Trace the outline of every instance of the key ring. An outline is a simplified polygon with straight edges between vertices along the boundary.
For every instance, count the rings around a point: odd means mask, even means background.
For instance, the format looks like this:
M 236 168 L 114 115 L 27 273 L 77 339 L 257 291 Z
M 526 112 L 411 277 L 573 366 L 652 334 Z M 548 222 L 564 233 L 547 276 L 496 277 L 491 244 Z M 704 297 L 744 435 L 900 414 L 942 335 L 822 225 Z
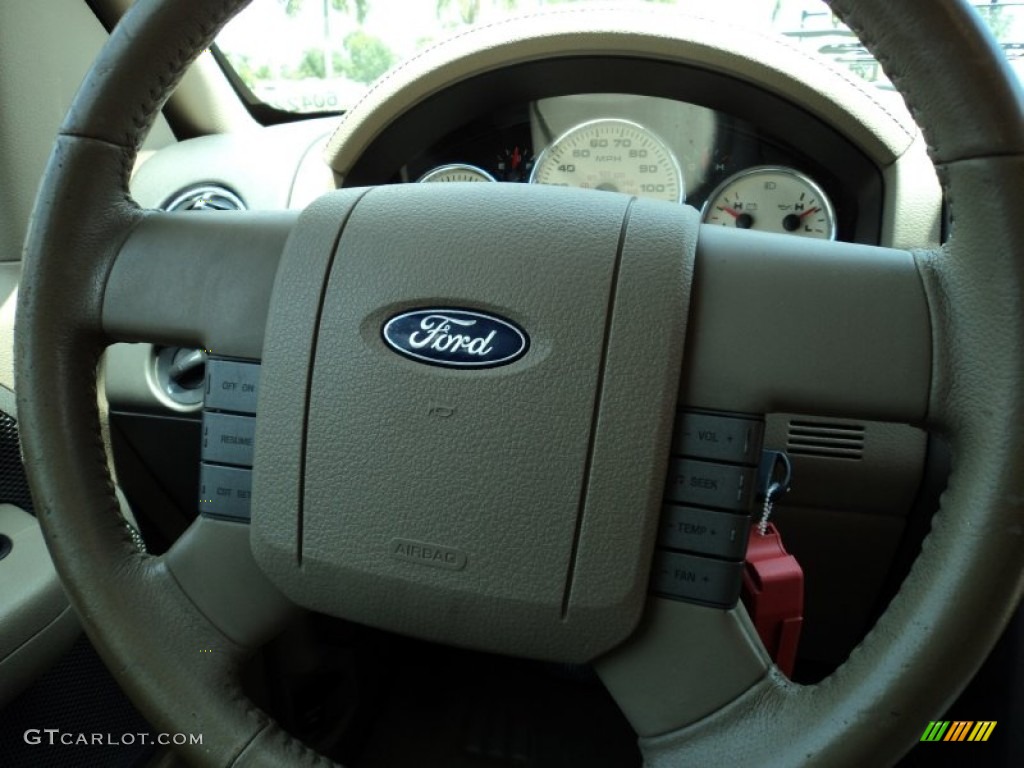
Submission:
M 769 519 L 777 499 L 789 491 L 792 474 L 792 464 L 787 454 L 778 450 L 774 455 L 774 460 L 769 475 L 769 484 L 765 492 L 762 514 L 757 526 L 758 533 L 762 536 L 766 535 Z M 782 469 L 780 480 L 772 479 L 779 475 L 780 465 Z

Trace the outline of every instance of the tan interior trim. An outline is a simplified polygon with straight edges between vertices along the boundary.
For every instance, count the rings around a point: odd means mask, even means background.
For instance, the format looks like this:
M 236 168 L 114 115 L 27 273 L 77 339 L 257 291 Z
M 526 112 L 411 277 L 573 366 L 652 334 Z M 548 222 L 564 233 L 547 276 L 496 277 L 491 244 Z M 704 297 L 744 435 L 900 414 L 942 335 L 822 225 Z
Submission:
M 338 175 L 343 177 L 384 128 L 413 106 L 454 83 L 500 68 L 551 57 L 595 55 L 655 58 L 705 68 L 756 83 L 800 105 L 852 139 L 879 165 L 888 166 L 912 145 L 917 130 L 909 114 L 898 99 L 884 101 L 868 86 L 857 82 L 854 75 L 830 67 L 808 51 L 771 33 L 738 29 L 713 18 L 685 15 L 654 8 L 638 8 L 628 16 L 599 9 L 573 7 L 544 14 L 544 22 L 538 24 L 537 15 L 520 16 L 473 29 L 416 55 L 380 79 L 344 118 L 328 146 L 325 158 Z
M 192 134 L 202 135 L 250 130 L 260 127 L 241 102 L 221 69 L 209 52 L 200 55 L 191 66 L 166 104 L 165 109 L 175 122 Z M 94 5 L 101 16 L 118 19 L 133 5 L 134 0 L 94 0 Z

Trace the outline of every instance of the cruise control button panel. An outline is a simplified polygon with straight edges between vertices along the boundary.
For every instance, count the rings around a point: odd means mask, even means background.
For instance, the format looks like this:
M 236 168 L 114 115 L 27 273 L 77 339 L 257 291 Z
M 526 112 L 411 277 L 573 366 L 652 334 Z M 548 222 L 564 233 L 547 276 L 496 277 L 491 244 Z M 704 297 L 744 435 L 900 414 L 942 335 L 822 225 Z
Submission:
M 248 523 L 251 517 L 252 470 L 255 444 L 256 414 L 260 369 L 259 362 L 210 357 L 207 362 L 204 392 L 200 477 L 199 510 L 201 515 Z

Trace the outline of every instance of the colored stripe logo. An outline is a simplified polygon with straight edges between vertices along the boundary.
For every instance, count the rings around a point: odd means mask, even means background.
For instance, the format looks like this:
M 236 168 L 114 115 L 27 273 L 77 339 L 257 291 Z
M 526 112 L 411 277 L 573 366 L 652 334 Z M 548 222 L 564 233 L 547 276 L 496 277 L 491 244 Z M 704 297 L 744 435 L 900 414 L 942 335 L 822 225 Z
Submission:
M 988 741 L 998 721 L 930 721 L 919 741 L 935 742 L 940 741 L 954 742 L 973 741 L 979 742 Z

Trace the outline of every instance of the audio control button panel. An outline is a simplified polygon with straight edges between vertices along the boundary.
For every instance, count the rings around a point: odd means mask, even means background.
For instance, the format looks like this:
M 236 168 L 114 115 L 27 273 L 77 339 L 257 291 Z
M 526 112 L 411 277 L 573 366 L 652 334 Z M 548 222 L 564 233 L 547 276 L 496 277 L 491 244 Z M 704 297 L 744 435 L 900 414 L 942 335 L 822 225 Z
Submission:
M 764 420 L 757 416 L 685 409 L 677 413 L 664 495 L 664 502 L 651 574 L 650 591 L 659 596 L 721 608 L 732 608 L 739 599 L 764 436 Z

